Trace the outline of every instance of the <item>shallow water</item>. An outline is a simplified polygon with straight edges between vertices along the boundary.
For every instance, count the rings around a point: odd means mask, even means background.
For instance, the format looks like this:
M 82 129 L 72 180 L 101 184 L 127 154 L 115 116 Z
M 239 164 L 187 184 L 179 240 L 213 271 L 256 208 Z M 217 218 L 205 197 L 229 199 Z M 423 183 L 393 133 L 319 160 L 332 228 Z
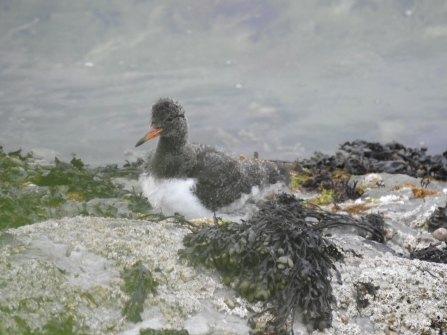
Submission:
M 370 0 L 268 1 L 242 0 L 180 2 L 172 0 L 136 1 L 67 1 L 43 0 L 38 2 L 10 0 L 0 2 L 0 144 L 7 150 L 23 149 L 48 158 L 56 156 L 66 159 L 73 153 L 89 164 L 121 163 L 126 159 L 132 160 L 156 144 L 156 139 L 135 150 L 135 142 L 148 130 L 150 105 L 160 97 L 169 96 L 178 100 L 184 105 L 190 124 L 190 140 L 211 144 L 248 156 L 257 150 L 261 158 L 289 160 L 308 156 L 315 150 L 332 153 L 341 142 L 358 138 L 383 142 L 395 140 L 409 146 L 428 145 L 430 153 L 442 153 L 447 147 L 447 4 L 440 0 L 417 2 L 409 0 L 389 1 Z

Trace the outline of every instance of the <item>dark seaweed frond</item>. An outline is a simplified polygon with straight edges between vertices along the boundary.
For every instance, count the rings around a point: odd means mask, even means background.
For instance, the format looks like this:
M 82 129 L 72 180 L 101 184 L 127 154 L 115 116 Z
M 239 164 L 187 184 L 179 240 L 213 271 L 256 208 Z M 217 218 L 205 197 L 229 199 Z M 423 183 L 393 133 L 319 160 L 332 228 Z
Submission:
M 294 311 L 301 310 L 304 316 L 302 320 L 312 328 L 321 329 L 331 325 L 331 304 L 334 300 L 331 284 L 331 270 L 335 270 L 339 282 L 341 283 L 341 277 L 333 262 L 334 259 L 342 259 L 342 254 L 334 244 L 322 235 L 321 230 L 328 228 L 337 228 L 343 226 L 353 227 L 355 230 L 368 233 L 370 238 L 383 242 L 383 218 L 378 215 L 368 215 L 359 219 L 350 216 L 327 212 L 316 206 L 300 200 L 291 195 L 281 194 L 275 200 L 271 200 L 262 205 L 261 210 L 249 220 L 239 224 L 215 219 L 215 225 L 201 227 L 195 233 L 187 235 L 184 240 L 185 249 L 180 251 L 180 255 L 187 258 L 194 264 L 201 263 L 208 267 L 214 267 L 222 272 L 224 284 L 231 284 L 250 301 L 261 300 L 266 302 L 264 313 L 268 311 L 275 316 L 270 325 L 273 330 L 277 331 L 287 324 L 290 317 L 293 323 Z
M 239 292 L 250 301 L 261 300 L 267 302 L 265 312 L 270 311 L 275 317 L 270 326 L 276 330 L 284 326 L 293 312 L 299 308 L 303 311 L 305 323 L 309 323 L 313 328 L 321 329 L 331 325 L 331 304 L 334 300 L 330 283 L 331 277 L 331 269 L 335 269 L 332 259 L 342 257 L 341 253 L 330 240 L 324 238 L 319 230 L 314 227 L 314 222 L 308 220 L 310 211 L 316 211 L 306 207 L 301 201 L 292 196 L 284 194 L 274 200 L 268 201 L 253 218 L 240 224 L 223 222 L 212 226 L 203 226 L 197 233 L 188 235 L 184 238 L 185 249 L 180 251 L 181 255 L 196 263 L 200 262 L 209 267 L 213 266 L 220 270 L 225 277 L 224 282 L 229 283 L 233 282 Z
M 416 259 L 437 263 L 442 263 L 447 264 L 447 247 L 440 247 L 442 243 L 438 243 L 434 244 L 431 244 L 427 247 L 419 250 L 413 251 L 410 255 L 410 259 Z
M 447 151 L 441 154 L 433 155 L 427 155 L 427 148 L 408 148 L 398 142 L 393 142 L 384 144 L 373 142 L 368 142 L 363 140 L 341 143 L 337 154 L 331 156 L 316 152 L 313 157 L 306 159 L 301 159 L 296 161 L 294 165 L 311 170 L 315 169 L 319 170 L 324 169 L 330 172 L 340 169 L 354 175 L 361 175 L 373 172 L 379 173 L 384 172 L 392 174 L 404 174 L 416 177 L 433 177 L 439 180 L 447 180 Z

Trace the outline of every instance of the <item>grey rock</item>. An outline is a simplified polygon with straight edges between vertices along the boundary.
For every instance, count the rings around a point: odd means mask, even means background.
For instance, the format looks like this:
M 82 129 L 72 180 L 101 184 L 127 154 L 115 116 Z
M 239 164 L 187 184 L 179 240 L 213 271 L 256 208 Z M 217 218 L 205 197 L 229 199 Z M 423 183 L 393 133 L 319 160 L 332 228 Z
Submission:
M 75 200 L 67 200 L 61 207 L 61 212 L 60 210 L 61 215 L 66 216 L 71 216 L 76 215 L 82 211 L 83 209 L 83 205 L 79 202 Z
M 86 206 L 87 212 L 91 215 L 96 216 L 100 216 L 107 215 L 107 212 L 111 211 L 115 211 L 121 216 L 126 217 L 131 215 L 131 211 L 129 208 L 129 203 L 123 200 L 114 198 L 108 199 L 93 199 L 87 202 Z
M 183 248 L 182 239 L 190 230 L 169 220 L 158 222 L 82 217 L 47 221 L 2 232 L 0 236 L 0 333 L 22 334 L 18 320 L 35 330 L 44 325 L 53 317 L 72 317 L 86 327 L 88 334 L 138 334 L 140 328 L 185 328 L 192 334 L 248 334 L 247 317 L 261 310 L 261 303 L 253 304 L 238 295 L 235 290 L 222 284 L 222 280 L 215 271 L 199 267 L 193 268 L 178 258 L 178 249 Z M 367 212 L 383 214 L 389 231 L 387 244 L 380 244 L 348 232 L 338 232 L 330 237 L 345 253 L 344 261 L 334 263 L 342 275 L 342 285 L 334 275 L 332 286 L 336 302 L 333 306 L 333 327 L 325 330 L 324 334 L 438 334 L 440 329 L 436 325 L 446 317 L 444 311 L 447 298 L 446 265 L 414 260 L 399 256 L 437 242 L 424 224 L 435 206 L 445 206 L 446 195 L 434 195 L 421 199 L 410 199 L 406 190 L 391 190 L 397 182 L 387 175 L 384 179 L 385 187 L 374 188 L 375 196 L 373 201 L 363 197 L 358 202 L 366 201 L 371 207 Z M 134 324 L 122 317 L 122 308 L 129 297 L 122 290 L 121 271 L 137 261 L 142 261 L 160 284 L 156 295 L 149 295 L 144 303 L 143 322 Z M 357 300 L 359 282 L 376 287 L 376 294 L 365 294 L 362 298 L 368 301 L 367 307 L 359 308 Z M 90 209 L 126 206 L 115 199 L 94 199 L 88 205 Z M 296 335 L 309 334 L 298 313 L 293 328 Z M 439 183 L 436 187 L 446 190 L 445 184 Z M 406 179 L 396 175 L 398 182 Z M 67 207 L 76 205 L 75 201 Z

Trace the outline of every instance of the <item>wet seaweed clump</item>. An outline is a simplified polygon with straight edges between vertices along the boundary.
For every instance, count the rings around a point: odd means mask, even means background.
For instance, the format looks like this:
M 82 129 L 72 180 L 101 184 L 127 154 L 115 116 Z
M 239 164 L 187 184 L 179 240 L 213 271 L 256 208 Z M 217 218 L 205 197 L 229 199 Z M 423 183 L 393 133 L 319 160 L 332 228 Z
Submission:
M 392 174 L 405 174 L 414 177 L 432 177 L 439 180 L 447 180 L 447 150 L 441 155 L 428 155 L 426 147 L 418 148 L 409 148 L 399 143 L 395 142 L 384 144 L 360 140 L 356 140 L 351 142 L 346 142 L 340 145 L 339 149 L 335 155 L 327 155 L 317 152 L 310 159 L 295 160 L 295 170 L 299 171 L 306 168 L 309 171 L 320 171 L 322 170 L 330 172 L 341 170 L 353 175 L 362 175 L 368 173 L 379 173 L 384 172 Z
M 322 329 L 331 325 L 331 304 L 334 300 L 330 283 L 332 275 L 330 269 L 336 269 L 332 260 L 341 258 L 342 254 L 330 240 L 322 236 L 321 232 L 315 227 L 315 221 L 320 217 L 314 209 L 306 208 L 303 202 L 290 195 L 283 194 L 264 204 L 258 213 L 249 220 L 241 223 L 227 222 L 215 219 L 215 225 L 202 227 L 195 233 L 187 235 L 184 240 L 185 249 L 180 251 L 181 257 L 186 257 L 194 264 L 201 263 L 209 267 L 215 267 L 223 273 L 225 283 L 234 287 L 250 301 L 259 300 L 266 302 L 264 311 L 253 318 L 270 311 L 274 318 L 269 325 L 269 330 L 278 330 L 289 322 L 293 322 L 295 311 L 301 309 L 304 316 L 304 322 L 316 329 Z
M 311 168 L 313 169 L 304 168 L 296 163 L 294 169 L 291 173 L 291 182 L 289 186 L 293 190 L 303 189 L 310 190 L 316 190 L 322 193 L 311 201 L 317 205 L 324 205 L 341 203 L 349 199 L 353 200 L 359 198 L 364 192 L 363 188 L 357 187 L 357 181 L 351 182 L 351 175 L 345 171 L 338 169 L 331 171 L 324 168 Z
M 431 244 L 427 247 L 419 250 L 413 251 L 410 255 L 410 259 L 416 259 L 437 263 L 442 263 L 447 264 L 447 247 L 441 247 L 441 243 L 437 243 L 435 244 Z
M 123 291 L 130 295 L 130 299 L 127 301 L 123 310 L 123 314 L 130 322 L 138 322 L 142 321 L 141 314 L 143 311 L 143 305 L 149 293 L 157 294 L 156 286 L 158 286 L 158 282 L 154 280 L 150 271 L 140 260 L 137 263 L 123 272 L 121 277 L 123 278 L 125 283 L 123 287 Z
M 426 186 L 432 178 L 440 180 L 447 180 L 447 151 L 440 155 L 426 155 L 427 148 L 414 149 L 406 147 L 396 142 L 383 144 L 358 140 L 341 144 L 335 155 L 327 155 L 316 151 L 311 158 L 294 160 L 292 171 L 290 187 L 293 191 L 297 189 L 316 190 L 322 193 L 312 202 L 317 205 L 324 205 L 341 203 L 349 199 L 358 199 L 364 192 L 364 187 L 357 185 L 357 181 L 350 182 L 352 175 L 363 175 L 369 173 L 376 173 L 405 174 L 410 176 L 423 178 L 421 184 Z M 421 188 L 414 188 L 415 197 L 421 197 L 431 192 Z

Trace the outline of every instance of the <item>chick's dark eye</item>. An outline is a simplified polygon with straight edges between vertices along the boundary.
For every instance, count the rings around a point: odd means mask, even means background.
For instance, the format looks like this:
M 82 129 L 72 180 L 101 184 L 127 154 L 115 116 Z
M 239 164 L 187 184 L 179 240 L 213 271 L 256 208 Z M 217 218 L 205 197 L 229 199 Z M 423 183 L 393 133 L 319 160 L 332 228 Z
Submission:
M 165 120 L 168 122 L 171 122 L 175 119 L 173 117 L 169 117 Z

